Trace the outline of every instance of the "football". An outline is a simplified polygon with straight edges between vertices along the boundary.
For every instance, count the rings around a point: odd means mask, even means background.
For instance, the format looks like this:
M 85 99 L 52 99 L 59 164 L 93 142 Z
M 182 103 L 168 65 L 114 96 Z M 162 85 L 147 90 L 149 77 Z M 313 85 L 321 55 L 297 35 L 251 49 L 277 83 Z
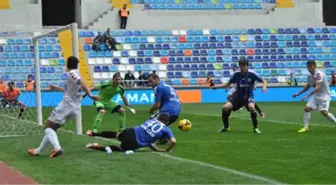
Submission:
M 178 126 L 179 129 L 184 132 L 190 131 L 192 127 L 192 123 L 187 119 L 183 119 L 179 121 Z

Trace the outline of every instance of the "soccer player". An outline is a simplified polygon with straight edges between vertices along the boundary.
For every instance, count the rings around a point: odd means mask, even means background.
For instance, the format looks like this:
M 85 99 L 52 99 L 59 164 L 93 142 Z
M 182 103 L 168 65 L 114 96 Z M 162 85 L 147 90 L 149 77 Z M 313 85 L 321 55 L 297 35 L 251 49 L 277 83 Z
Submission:
M 175 89 L 169 85 L 164 83 L 165 82 L 161 82 L 159 76 L 155 73 L 151 73 L 148 77 L 148 84 L 154 88 L 155 100 L 154 104 L 150 109 L 148 113 L 152 115 L 151 118 L 156 118 L 159 114 L 166 113 L 169 115 L 169 120 L 168 125 L 172 124 L 173 123 L 178 119 L 181 109 L 180 101 Z M 166 139 L 161 139 L 158 144 L 165 144 L 169 141 Z M 154 112 L 158 110 L 159 110 L 155 115 Z
M 156 117 L 158 115 L 163 113 L 167 113 L 169 116 L 169 120 L 168 125 L 169 125 L 173 123 L 178 119 L 181 109 L 180 101 L 175 89 L 169 85 L 164 83 L 160 81 L 160 79 L 158 75 L 154 73 L 151 73 L 148 77 L 148 83 L 154 90 L 155 97 L 155 101 L 154 105 L 150 108 L 149 112 L 152 116 L 152 118 Z M 158 110 L 160 111 L 156 114 L 153 113 Z
M 96 136 L 108 138 L 116 138 L 121 142 L 120 146 L 110 145 L 112 146 L 101 146 L 96 143 L 89 143 L 86 147 L 91 149 L 103 151 L 110 153 L 113 151 L 119 151 L 136 150 L 143 147 L 149 147 L 153 150 L 159 152 L 170 152 L 175 145 L 176 144 L 176 140 L 171 130 L 168 126 L 170 118 L 168 114 L 163 113 L 159 115 L 157 119 L 150 119 L 146 121 L 141 125 L 126 129 L 121 132 L 106 131 L 102 132 L 96 132 L 88 131 L 87 134 L 88 136 L 92 137 Z M 165 138 L 169 140 L 169 146 L 165 149 L 159 149 L 153 144 L 161 138 Z
M 239 60 L 240 71 L 234 73 L 234 74 L 230 79 L 228 83 L 220 85 L 216 85 L 215 88 L 223 88 L 221 87 L 228 88 L 232 84 L 236 84 L 236 92 L 232 98 L 227 102 L 226 102 L 222 108 L 222 119 L 224 126 L 222 129 L 218 130 L 218 132 L 223 132 L 230 131 L 229 123 L 229 119 L 231 110 L 235 111 L 244 106 L 250 111 L 251 118 L 253 123 L 254 132 L 259 134 L 261 133 L 258 127 L 257 112 L 256 114 L 254 99 L 254 92 L 253 94 L 254 86 L 256 81 L 263 83 L 262 89 L 264 93 L 267 90 L 266 85 L 266 81 L 262 79 L 253 72 L 248 70 L 248 61 L 245 57 L 241 57 Z
M 50 155 L 50 158 L 54 158 L 64 153 L 61 147 L 56 133 L 57 129 L 67 122 L 77 117 L 78 114 L 80 114 L 79 110 L 81 105 L 82 97 L 82 89 L 86 92 L 87 96 L 94 100 L 99 100 L 99 96 L 93 96 L 90 91 L 86 84 L 82 81 L 78 71 L 79 58 L 72 56 L 67 59 L 67 76 L 64 84 L 64 88 L 52 85 L 51 84 L 50 89 L 64 92 L 64 96 L 62 101 L 60 103 L 51 113 L 47 121 L 46 122 L 44 131 L 45 135 L 42 140 L 40 146 L 36 149 L 29 149 L 28 153 L 34 156 L 38 156 L 41 151 L 50 143 L 55 147 Z
M 293 95 L 294 98 L 300 95 L 309 90 L 311 86 L 314 86 L 314 89 L 309 93 L 302 98 L 302 102 L 303 101 L 312 95 L 313 95 L 308 102 L 304 110 L 304 118 L 303 120 L 304 124 L 304 128 L 300 129 L 298 132 L 302 133 L 308 131 L 308 127 L 311 117 L 311 113 L 310 113 L 312 110 L 319 111 L 331 122 L 336 124 L 336 120 L 333 114 L 329 113 L 328 111 L 331 98 L 329 84 L 326 75 L 321 71 L 316 69 L 316 62 L 313 60 L 309 60 L 307 63 L 307 68 L 310 73 L 307 78 L 307 83 L 303 89 L 299 92 L 294 94 Z
M 235 84 L 233 84 L 233 86 L 228 94 L 227 99 L 227 101 L 231 101 L 229 100 L 232 99 L 234 96 L 235 91 L 236 93 L 236 89 L 237 85 Z M 264 112 L 261 110 L 259 106 L 255 103 L 255 108 L 262 118 L 266 117 L 265 116 Z M 238 67 L 236 66 L 234 66 L 233 71 L 234 73 L 238 71 Z M 242 107 L 241 109 L 240 107 L 237 111 L 238 113 L 239 111 L 239 113 L 243 111 Z M 256 84 L 255 82 L 254 89 L 255 90 L 256 88 Z M 255 72 L 251 70 L 250 70 L 250 72 Z M 246 108 L 247 110 L 249 109 L 247 108 Z
M 118 113 L 119 115 L 119 131 L 121 131 L 125 129 L 126 117 L 126 112 L 124 108 L 120 105 L 113 101 L 112 100 L 113 97 L 118 94 L 120 95 L 126 107 L 134 114 L 135 114 L 135 109 L 131 108 L 127 98 L 124 93 L 126 92 L 121 84 L 121 78 L 120 73 L 115 73 L 113 76 L 112 81 L 105 83 L 98 84 L 97 86 L 90 90 L 99 90 L 99 94 L 97 95 L 101 97 L 101 100 L 97 101 L 94 102 L 94 104 L 97 109 L 98 114 L 96 116 L 92 130 L 95 132 L 97 132 L 105 113 L 105 110 L 109 111 L 113 114 L 114 113 Z
M 25 109 L 25 104 L 18 100 L 18 99 L 21 94 L 21 91 L 17 88 L 15 87 L 15 83 L 12 81 L 8 83 L 8 88 L 4 90 L 2 96 L 3 96 L 2 103 L 3 107 L 14 107 L 19 106 L 20 108 L 18 119 L 20 119 L 21 118 L 23 113 Z

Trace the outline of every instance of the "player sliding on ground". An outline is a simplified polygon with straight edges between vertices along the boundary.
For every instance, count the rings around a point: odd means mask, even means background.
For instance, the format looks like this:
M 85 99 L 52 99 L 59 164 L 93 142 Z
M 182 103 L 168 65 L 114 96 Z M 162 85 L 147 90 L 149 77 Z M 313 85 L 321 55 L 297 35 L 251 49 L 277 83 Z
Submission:
M 168 114 L 160 114 L 157 119 L 150 119 L 144 122 L 142 125 L 129 128 L 120 132 L 109 131 L 97 132 L 88 131 L 87 134 L 88 136 L 92 137 L 96 136 L 108 138 L 115 138 L 122 142 L 119 146 L 112 145 L 110 146 L 101 146 L 97 143 L 89 143 L 86 147 L 91 149 L 103 151 L 110 153 L 113 151 L 119 151 L 136 150 L 143 147 L 149 147 L 153 150 L 159 152 L 170 152 L 175 145 L 176 144 L 176 140 L 172 132 L 168 126 L 170 118 Z M 164 149 L 159 149 L 153 144 L 161 138 L 165 138 L 169 140 L 168 148 Z
M 13 81 L 8 83 L 8 88 L 5 89 L 2 93 L 2 97 L 3 99 L 1 101 L 3 107 L 10 107 L 8 108 L 16 107 L 16 106 L 20 107 L 18 118 L 19 119 L 22 117 L 23 113 L 25 110 L 25 105 L 20 101 L 18 99 L 21 94 L 21 92 L 17 87 L 16 89 L 15 84 Z
M 167 125 L 169 125 L 173 123 L 178 119 L 181 109 L 180 101 L 175 89 L 169 85 L 164 83 L 160 81 L 160 79 L 158 75 L 154 73 L 151 73 L 148 77 L 148 85 L 154 88 L 155 100 L 154 104 L 150 109 L 148 113 L 152 115 L 151 118 L 155 118 L 158 114 L 167 113 L 169 116 L 169 121 Z M 161 144 L 165 144 L 168 140 L 160 140 L 159 143 Z M 153 113 L 158 110 L 160 111 L 156 114 Z
M 333 114 L 329 113 L 328 111 L 331 98 L 329 84 L 326 75 L 321 71 L 316 69 L 316 62 L 310 59 L 307 63 L 307 68 L 310 73 L 310 74 L 307 78 L 307 83 L 303 89 L 299 92 L 294 94 L 293 95 L 294 98 L 300 95 L 309 90 L 311 86 L 314 86 L 314 89 L 309 93 L 302 98 L 302 102 L 310 96 L 313 95 L 308 102 L 304 110 L 304 128 L 300 129 L 298 132 L 302 133 L 303 132 L 307 132 L 308 130 L 308 126 L 311 119 L 311 113 L 310 113 L 312 110 L 319 111 L 331 122 L 336 124 L 336 120 Z
M 234 96 L 234 92 L 235 94 L 237 85 L 235 84 L 233 84 L 233 85 L 229 93 L 228 92 L 227 101 L 230 101 Z M 255 102 L 255 108 L 258 112 L 263 119 L 265 116 L 265 115 L 257 104 Z M 238 67 L 236 66 L 234 66 L 233 71 L 234 73 L 238 71 Z M 240 108 L 236 111 L 238 112 L 242 112 L 242 110 L 244 109 Z M 254 90 L 256 89 L 256 85 L 255 83 Z
M 29 149 L 28 153 L 36 157 L 50 142 L 53 145 L 54 149 L 50 155 L 50 158 L 53 158 L 63 153 L 62 149 L 58 140 L 58 137 L 56 133 L 57 129 L 70 120 L 75 119 L 80 112 L 79 110 L 81 105 L 82 95 L 81 88 L 86 92 L 87 96 L 94 100 L 99 100 L 99 96 L 93 96 L 90 91 L 86 84 L 82 81 L 78 72 L 78 65 L 79 61 L 78 58 L 72 56 L 67 59 L 67 76 L 64 83 L 64 88 L 52 85 L 50 86 L 52 90 L 60 91 L 64 92 L 64 96 L 62 101 L 60 103 L 51 113 L 47 121 L 46 122 L 44 131 L 45 135 L 42 140 L 40 146 L 36 149 Z
M 262 79 L 253 72 L 248 70 L 248 61 L 245 57 L 241 57 L 239 60 L 240 71 L 236 72 L 230 79 L 229 82 L 223 85 L 218 85 L 213 88 L 223 88 L 221 87 L 228 88 L 232 84 L 236 84 L 236 91 L 234 95 L 222 108 L 222 119 L 224 126 L 222 129 L 218 130 L 218 132 L 223 132 L 230 131 L 229 123 L 229 119 L 231 110 L 235 111 L 244 106 L 250 111 L 251 117 L 253 123 L 254 131 L 259 134 L 261 133 L 258 127 L 257 112 L 256 114 L 254 99 L 254 94 L 253 90 L 254 90 L 255 81 L 262 82 L 263 84 L 262 88 L 263 92 L 266 92 L 266 81 Z
M 126 112 L 124 108 L 123 107 L 112 100 L 113 97 L 118 94 L 120 95 L 126 107 L 134 114 L 136 114 L 135 109 L 131 108 L 129 103 L 128 100 L 125 95 L 125 91 L 122 85 L 121 84 L 121 78 L 120 73 L 115 73 L 113 76 L 112 81 L 104 83 L 99 84 L 94 88 L 90 90 L 99 90 L 98 96 L 100 96 L 102 100 L 96 101 L 94 103 L 95 108 L 96 107 L 98 113 L 95 118 L 92 130 L 95 132 L 97 132 L 100 125 L 104 116 L 106 110 L 112 113 L 118 113 L 119 115 L 119 131 L 121 131 L 125 129 L 126 117 Z

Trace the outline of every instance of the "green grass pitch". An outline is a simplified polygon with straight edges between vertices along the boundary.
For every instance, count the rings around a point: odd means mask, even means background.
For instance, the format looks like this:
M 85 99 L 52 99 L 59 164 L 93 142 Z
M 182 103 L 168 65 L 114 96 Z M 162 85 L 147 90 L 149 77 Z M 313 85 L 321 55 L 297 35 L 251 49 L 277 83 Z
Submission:
M 221 104 L 184 104 L 180 119 L 188 118 L 194 126 L 190 132 L 182 132 L 178 130 L 176 124 L 171 126 L 177 139 L 177 144 L 172 153 L 161 155 L 146 151 L 137 152 L 133 155 L 126 155 L 122 153 L 114 153 L 110 155 L 104 152 L 92 151 L 85 149 L 85 145 L 90 142 L 97 142 L 101 144 L 109 144 L 113 142 L 95 138 L 66 134 L 58 136 L 65 153 L 62 157 L 52 159 L 48 158 L 51 147 L 47 148 L 38 158 L 27 155 L 27 149 L 38 146 L 41 140 L 41 136 L 32 136 L 0 138 L 0 159 L 40 183 L 47 184 L 142 184 L 146 183 L 155 184 L 198 184 L 267 183 L 278 182 L 294 184 L 302 183 L 309 184 L 336 184 L 336 128 L 317 112 L 312 113 L 312 120 L 309 133 L 298 134 L 297 130 L 302 127 L 303 111 L 305 104 L 301 103 L 258 103 L 267 115 L 264 119 L 259 118 L 259 128 L 263 134 L 257 135 L 252 132 L 252 124 L 246 110 L 242 113 L 232 113 L 230 121 L 232 132 L 228 133 L 219 133 L 215 132 L 222 126 L 221 115 Z M 149 116 L 148 111 L 150 105 L 134 106 L 138 114 L 134 116 L 128 113 L 127 118 L 128 126 L 140 125 Z M 82 107 L 84 132 L 90 128 L 96 114 L 95 107 Z M 106 114 L 100 130 L 114 130 L 118 129 L 117 115 Z M 331 112 L 336 113 L 333 105 L 331 105 Z

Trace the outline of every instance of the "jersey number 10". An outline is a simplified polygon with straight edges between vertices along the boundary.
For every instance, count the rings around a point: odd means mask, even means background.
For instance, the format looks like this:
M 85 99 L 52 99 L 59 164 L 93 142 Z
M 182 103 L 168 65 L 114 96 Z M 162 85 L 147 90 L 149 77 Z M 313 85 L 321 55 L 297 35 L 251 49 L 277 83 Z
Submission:
M 163 125 L 157 121 L 155 120 L 148 120 L 150 121 L 146 121 L 141 127 L 148 132 L 149 131 L 155 134 L 156 133 L 160 132 L 163 128 Z

